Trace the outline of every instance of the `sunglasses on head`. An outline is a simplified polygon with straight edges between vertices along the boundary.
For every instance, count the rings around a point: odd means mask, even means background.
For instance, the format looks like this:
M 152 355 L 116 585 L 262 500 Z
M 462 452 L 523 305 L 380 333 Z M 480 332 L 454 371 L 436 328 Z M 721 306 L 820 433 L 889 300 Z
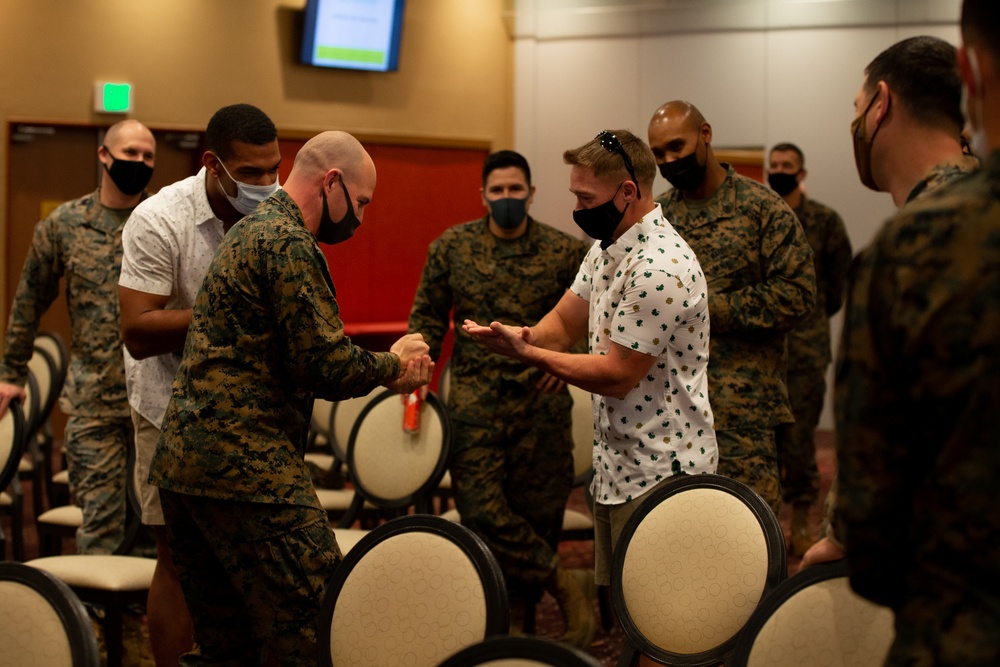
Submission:
M 624 165 L 630 177 L 637 187 L 637 197 L 641 199 L 641 195 L 638 191 L 638 182 L 635 176 L 631 160 L 619 140 L 611 131 L 603 130 L 596 136 L 600 141 L 601 146 L 611 153 L 617 153 L 623 159 Z

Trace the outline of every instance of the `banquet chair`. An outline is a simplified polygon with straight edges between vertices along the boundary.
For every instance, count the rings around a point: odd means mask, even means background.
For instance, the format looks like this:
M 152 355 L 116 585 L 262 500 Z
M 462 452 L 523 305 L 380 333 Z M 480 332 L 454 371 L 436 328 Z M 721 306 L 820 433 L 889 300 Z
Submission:
M 107 652 L 107 667 L 120 667 L 123 663 L 123 626 L 126 610 L 130 605 L 145 605 L 156 564 L 156 559 L 130 555 L 141 530 L 141 512 L 134 484 L 135 448 L 130 439 L 127 450 L 126 483 L 127 506 L 125 538 L 113 554 L 70 554 L 43 557 L 28 561 L 27 565 L 43 570 L 61 579 L 85 602 L 103 607 L 105 612 L 104 623 Z
M 362 411 L 373 398 L 382 392 L 383 388 L 377 388 L 365 395 L 332 403 L 328 417 L 329 421 L 326 431 L 328 435 L 327 447 L 329 448 L 332 466 L 341 463 L 346 464 L 348 446 L 351 432 Z M 316 490 L 320 503 L 333 521 L 339 521 L 346 513 L 351 506 L 354 499 L 354 492 L 352 488 L 326 489 L 317 486 Z M 372 511 L 373 507 L 369 503 L 365 509 Z
M 88 613 L 79 598 L 59 579 L 45 572 L 20 563 L 2 562 L 0 566 L 0 630 L 0 663 L 22 667 L 100 667 L 100 660 L 97 642 Z
M 489 638 L 465 648 L 451 656 L 441 663 L 440 667 L 601 667 L 601 663 L 592 656 L 568 645 L 536 637 L 513 637 L 499 636 Z
M 26 451 L 31 464 L 33 510 L 35 518 L 44 511 L 44 499 L 50 497 L 50 493 L 45 493 L 50 484 L 49 479 L 52 473 L 53 448 L 53 435 L 49 418 L 61 391 L 66 372 L 61 373 L 56 362 L 44 348 L 35 346 L 27 367 L 37 383 L 38 393 L 38 404 L 33 421 L 26 429 L 27 439 Z
M 12 401 L 0 422 L 0 515 L 10 515 L 12 538 L 12 551 L 14 559 L 20 561 L 24 559 L 22 498 L 17 479 L 18 470 L 25 444 L 25 436 L 23 415 L 19 401 Z M 6 559 L 6 535 L 0 526 L 0 560 Z
M 484 543 L 466 528 L 432 515 L 405 515 L 376 527 L 350 550 L 336 570 L 323 603 L 318 629 L 319 659 L 321 665 L 410 665 L 414 667 L 434 667 L 448 656 L 487 637 L 508 632 L 509 612 L 505 585 L 498 564 Z
M 862 598 L 852 591 L 849 584 L 846 561 L 841 560 L 813 566 L 783 581 L 765 599 L 750 618 L 738 641 L 730 664 L 739 667 L 797 667 L 801 665 L 821 665 L 825 667 L 878 667 L 884 663 L 894 637 L 894 619 L 892 611 Z
M 399 394 L 386 389 L 367 402 L 354 424 L 348 444 L 347 465 L 352 486 L 350 503 L 337 520 L 337 528 L 348 529 L 361 517 L 370 524 L 380 518 L 388 518 L 405 512 L 412 506 L 419 512 L 428 512 L 430 507 L 429 495 L 443 474 L 450 445 L 450 422 L 444 406 L 433 393 L 423 402 L 420 432 L 410 434 L 402 429 L 403 404 Z M 329 500 L 333 495 L 329 490 L 316 489 L 322 506 L 330 512 Z
M 627 638 L 618 666 L 634 665 L 640 652 L 662 664 L 692 667 L 726 664 L 739 634 L 762 599 L 786 576 L 787 564 L 783 533 L 771 507 L 746 485 L 729 478 L 711 474 L 674 476 L 647 493 L 623 528 L 612 557 L 612 600 Z

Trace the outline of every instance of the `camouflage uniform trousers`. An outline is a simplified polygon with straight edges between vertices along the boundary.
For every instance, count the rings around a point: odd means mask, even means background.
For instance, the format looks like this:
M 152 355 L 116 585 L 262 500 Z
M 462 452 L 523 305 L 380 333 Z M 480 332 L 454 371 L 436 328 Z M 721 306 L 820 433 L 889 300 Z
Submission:
M 125 489 L 127 444 L 134 433 L 130 418 L 107 418 L 71 416 L 67 420 L 64 449 L 69 477 L 69 490 L 74 503 L 82 509 L 83 521 L 76 534 L 77 553 L 112 553 L 123 540 L 127 497 Z
M 775 432 L 779 467 L 783 498 L 786 503 L 811 505 L 818 499 L 819 475 L 816 462 L 815 431 L 821 415 L 826 388 L 825 368 L 809 368 L 793 369 L 789 368 L 786 376 L 790 405 L 795 418 L 795 423 L 778 425 Z
M 777 516 L 781 502 L 781 488 L 778 470 L 774 429 L 746 429 L 716 431 L 716 435 L 720 458 L 716 474 L 732 478 L 748 486 L 765 500 Z
M 449 465 L 454 489 L 456 506 L 462 518 L 462 523 L 482 538 L 497 559 L 512 594 L 531 600 L 539 599 L 541 591 L 540 585 L 551 575 L 558 563 L 557 550 L 563 515 L 573 481 L 572 441 L 569 415 L 562 419 L 553 414 L 539 413 L 518 419 L 499 410 L 506 418 L 497 420 L 489 427 L 460 422 L 454 422 L 454 450 Z
M 193 622 L 196 650 L 182 657 L 180 665 L 258 665 L 266 648 L 279 665 L 315 665 L 317 661 L 317 626 L 322 603 L 337 565 L 343 558 L 325 511 L 301 506 L 226 501 L 159 490 L 167 526 L 169 547 Z

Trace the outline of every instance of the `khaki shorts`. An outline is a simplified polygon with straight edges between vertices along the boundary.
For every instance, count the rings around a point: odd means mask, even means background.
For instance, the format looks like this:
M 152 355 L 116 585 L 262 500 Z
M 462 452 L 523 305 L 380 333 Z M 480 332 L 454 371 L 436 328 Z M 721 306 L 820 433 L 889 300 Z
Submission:
M 148 484 L 148 479 L 150 466 L 161 431 L 153 423 L 131 408 L 131 413 L 135 434 L 136 460 L 134 470 L 134 483 L 141 508 L 141 524 L 152 526 L 159 526 L 166 525 L 160 502 L 158 487 Z
M 612 505 L 599 503 L 595 503 L 594 510 L 595 534 L 595 583 L 600 586 L 609 586 L 611 582 L 611 571 L 613 559 L 614 548 L 618 543 L 624 527 L 628 520 L 645 499 L 649 497 L 652 491 L 673 478 L 667 477 L 659 482 L 638 498 L 628 502 Z

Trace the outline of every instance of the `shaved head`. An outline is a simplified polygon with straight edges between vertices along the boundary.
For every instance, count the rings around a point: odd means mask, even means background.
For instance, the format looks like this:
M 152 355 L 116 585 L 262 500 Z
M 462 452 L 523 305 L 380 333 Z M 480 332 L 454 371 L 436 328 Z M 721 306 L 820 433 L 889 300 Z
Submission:
M 340 131 L 326 131 L 312 138 L 301 148 L 296 156 L 290 177 L 308 179 L 320 178 L 331 169 L 341 169 L 348 177 L 356 176 L 371 162 L 371 158 L 357 139 L 348 133 Z
M 126 142 L 131 138 L 136 137 L 142 137 L 147 139 L 155 145 L 155 140 L 150 130 L 138 120 L 128 119 L 119 122 L 111 126 L 105 133 L 104 144 L 110 148 L 114 149 L 120 144 Z
M 654 114 L 650 122 L 650 126 L 670 122 L 677 130 L 684 130 L 697 131 L 703 124 L 707 122 L 701 112 L 692 103 L 681 100 L 674 100 L 661 105 Z

